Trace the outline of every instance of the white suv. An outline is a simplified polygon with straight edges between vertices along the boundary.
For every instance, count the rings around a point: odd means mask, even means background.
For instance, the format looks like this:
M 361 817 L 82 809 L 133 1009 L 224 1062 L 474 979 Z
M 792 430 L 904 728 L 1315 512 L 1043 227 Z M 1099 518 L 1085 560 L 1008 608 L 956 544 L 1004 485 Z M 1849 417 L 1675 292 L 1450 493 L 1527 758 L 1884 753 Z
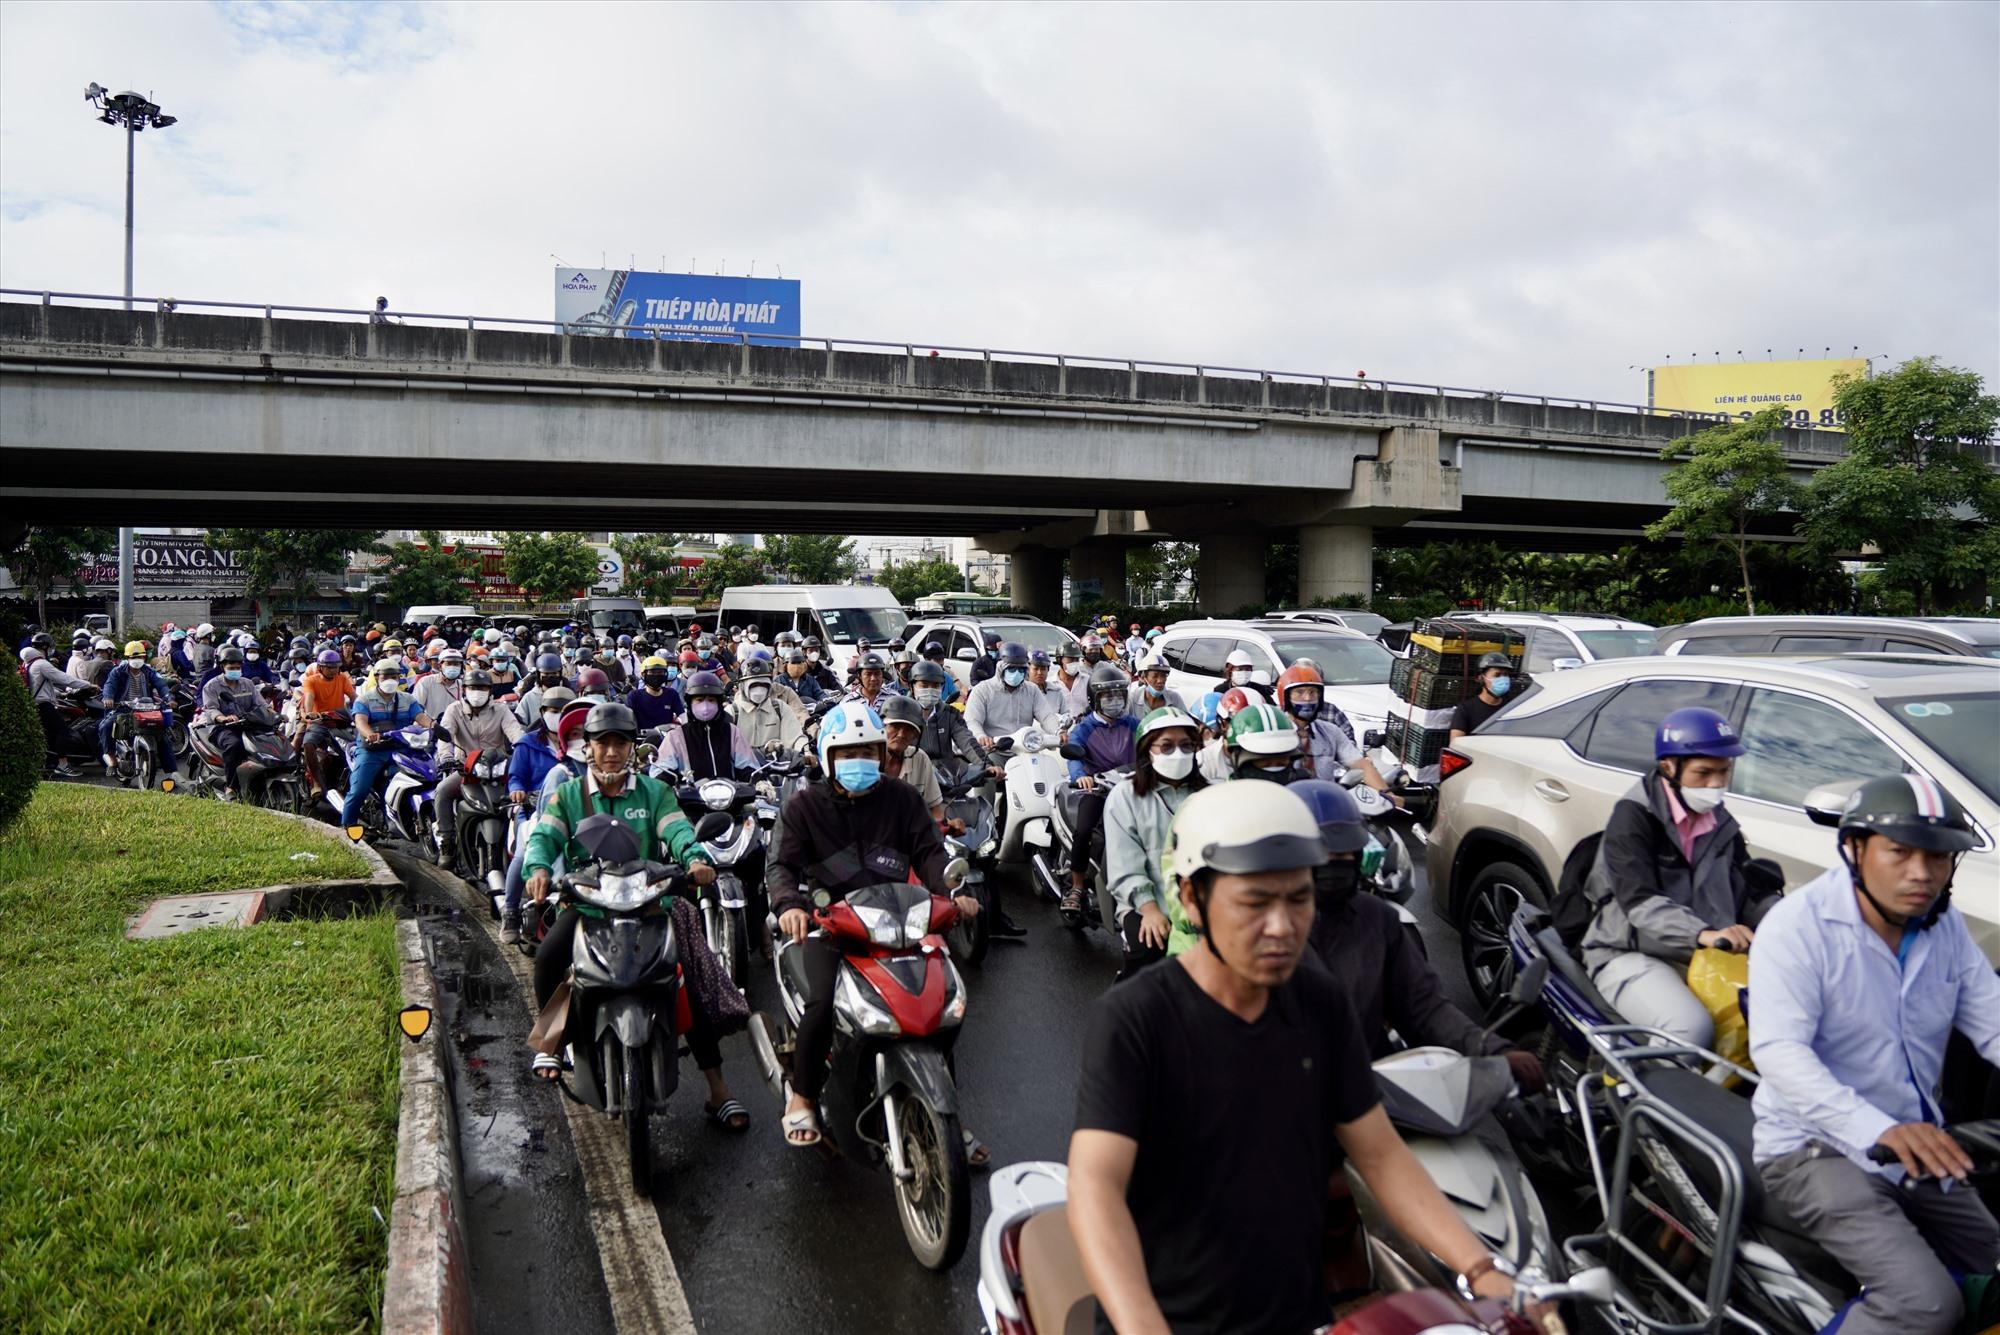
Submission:
M 1573 668 L 1597 661 L 1654 655 L 1656 628 L 1644 623 L 1606 615 L 1511 612 L 1467 612 L 1467 618 L 1523 630 L 1527 637 L 1523 670 L 1530 675 Z
M 951 672 L 962 690 L 970 690 L 972 665 L 984 650 L 984 636 L 989 633 L 998 634 L 1003 642 L 1019 642 L 1032 651 L 1042 649 L 1054 659 L 1062 648 L 1081 648 L 1078 638 L 1062 627 L 1025 615 L 969 615 L 961 614 L 914 621 L 903 631 L 905 647 L 921 656 L 922 647 L 933 640 L 945 647 L 947 670 Z
M 1370 731 L 1383 729 L 1393 696 L 1388 682 L 1394 655 L 1360 631 L 1314 622 L 1294 620 L 1239 620 L 1207 619 L 1176 622 L 1152 643 L 1154 650 L 1166 658 L 1169 669 L 1168 687 L 1191 706 L 1205 693 L 1223 688 L 1225 658 L 1236 649 L 1248 652 L 1263 684 L 1273 684 L 1282 671 L 1300 658 L 1311 658 L 1326 682 L 1325 696 L 1348 717 L 1358 742 Z

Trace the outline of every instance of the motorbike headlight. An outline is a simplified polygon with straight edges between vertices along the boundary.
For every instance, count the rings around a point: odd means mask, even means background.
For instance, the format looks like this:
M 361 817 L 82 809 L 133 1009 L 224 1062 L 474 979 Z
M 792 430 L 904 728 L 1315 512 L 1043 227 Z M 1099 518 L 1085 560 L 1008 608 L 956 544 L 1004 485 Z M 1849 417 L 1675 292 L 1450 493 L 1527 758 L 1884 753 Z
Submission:
M 998 844 L 997 838 L 990 837 L 979 847 L 979 856 L 984 857 L 992 856 L 997 852 Z
M 872 942 L 879 945 L 897 947 L 904 943 L 903 924 L 890 910 L 870 906 L 850 904 L 850 908 L 867 931 Z M 928 913 L 927 903 L 924 910 Z
M 710 810 L 727 811 L 734 802 L 736 794 L 734 782 L 723 779 L 709 779 L 701 782 L 697 787 L 697 794 L 700 799 Z
M 835 1002 L 837 1009 L 848 1017 L 864 1035 L 894 1035 L 900 1033 L 900 1025 L 894 1016 L 878 998 L 869 994 L 856 980 L 853 970 L 843 967 L 837 977 Z
M 658 895 L 649 883 L 644 871 L 624 875 L 601 874 L 595 888 L 576 887 L 578 896 L 597 906 L 616 911 L 630 911 L 638 909 Z
M 931 903 L 927 898 L 909 908 L 903 923 L 904 940 L 915 941 L 920 940 L 929 932 L 931 924 Z
M 1023 734 L 1018 750 L 1032 752 L 1044 749 L 1045 740 L 1042 734 L 1037 730 L 1031 728 Z

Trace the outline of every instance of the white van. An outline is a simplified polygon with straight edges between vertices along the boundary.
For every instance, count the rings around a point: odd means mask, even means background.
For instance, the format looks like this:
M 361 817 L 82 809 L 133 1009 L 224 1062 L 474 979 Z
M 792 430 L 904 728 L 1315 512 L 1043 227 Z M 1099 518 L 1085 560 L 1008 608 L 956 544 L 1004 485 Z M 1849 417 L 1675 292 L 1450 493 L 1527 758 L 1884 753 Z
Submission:
M 418 626 L 439 625 L 449 618 L 478 618 L 477 609 L 470 605 L 414 605 L 407 608 L 401 624 Z
M 733 626 L 758 626 L 762 642 L 770 645 L 782 631 L 794 630 L 802 637 L 818 637 L 823 643 L 826 659 L 836 676 L 842 676 L 861 639 L 877 647 L 901 636 L 908 619 L 894 596 L 885 588 L 863 585 L 757 585 L 725 588 L 716 619 L 721 634 Z

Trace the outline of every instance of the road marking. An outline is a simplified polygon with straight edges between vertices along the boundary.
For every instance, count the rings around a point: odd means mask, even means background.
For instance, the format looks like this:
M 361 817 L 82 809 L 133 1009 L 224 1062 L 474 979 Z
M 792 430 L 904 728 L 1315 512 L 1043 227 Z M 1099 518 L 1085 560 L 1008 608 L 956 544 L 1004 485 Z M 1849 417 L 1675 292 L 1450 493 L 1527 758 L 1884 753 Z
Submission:
M 625 1137 L 620 1124 L 554 1090 L 561 1101 L 583 1176 L 587 1210 L 598 1250 L 617 1335 L 696 1335 L 697 1328 L 654 1206 L 631 1189 Z M 459 878 L 415 859 L 401 858 L 448 892 L 491 941 L 519 985 L 524 1006 L 533 1015 L 532 960 L 517 947 L 502 942 L 488 899 Z

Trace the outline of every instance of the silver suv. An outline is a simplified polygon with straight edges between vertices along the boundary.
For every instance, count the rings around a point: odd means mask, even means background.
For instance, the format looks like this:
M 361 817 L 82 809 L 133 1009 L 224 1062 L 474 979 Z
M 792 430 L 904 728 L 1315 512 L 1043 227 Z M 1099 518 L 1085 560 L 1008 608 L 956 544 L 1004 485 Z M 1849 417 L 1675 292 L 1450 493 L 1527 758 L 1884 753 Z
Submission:
M 1648 624 L 1608 615 L 1517 612 L 1480 612 L 1467 614 L 1467 618 L 1517 628 L 1528 636 L 1522 670 L 1531 675 L 1572 668 L 1599 661 L 1655 654 L 1655 629 Z
M 1468 979 L 1483 1004 L 1505 975 L 1506 925 L 1523 900 L 1546 906 L 1572 858 L 1588 857 L 1617 800 L 1653 765 L 1653 733 L 1660 719 L 1676 708 L 1703 705 L 1732 719 L 1747 750 L 1737 761 L 1727 800 L 1754 855 L 1777 859 L 1791 888 L 1821 873 L 1837 856 L 1833 832 L 1812 820 L 1809 807 L 1836 813 L 1849 790 L 1871 777 L 1910 770 L 1926 774 L 1952 792 L 1982 831 L 1982 843 L 1959 866 L 1956 900 L 1986 956 L 2000 963 L 2000 662 L 1963 658 L 1882 655 L 1807 659 L 1686 657 L 1629 659 L 1588 665 L 1542 678 L 1520 700 L 1447 748 L 1425 857 L 1436 911 L 1459 927 Z

